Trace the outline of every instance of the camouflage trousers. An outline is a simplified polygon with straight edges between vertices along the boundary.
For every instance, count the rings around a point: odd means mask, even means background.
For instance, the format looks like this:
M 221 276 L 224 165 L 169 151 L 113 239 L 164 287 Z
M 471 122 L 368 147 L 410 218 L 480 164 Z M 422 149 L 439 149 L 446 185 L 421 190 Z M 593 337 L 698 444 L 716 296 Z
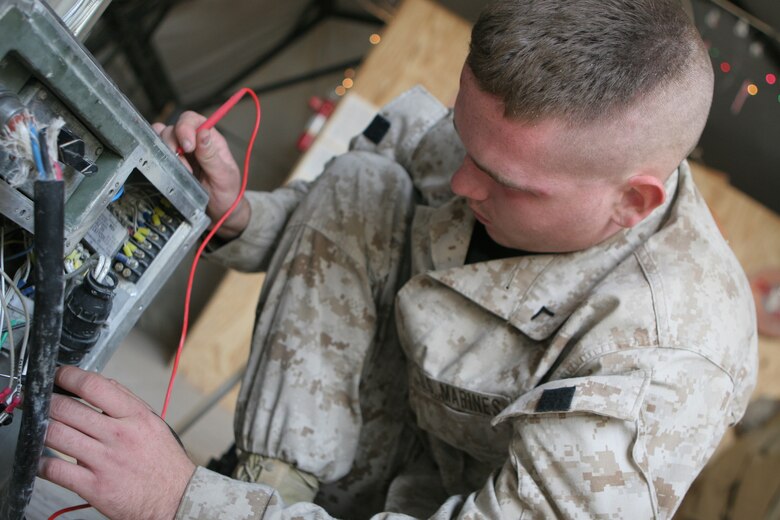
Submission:
M 249 363 L 239 399 L 235 427 L 239 450 L 279 459 L 317 477 L 321 485 L 316 501 L 335 516 L 358 518 L 382 510 L 388 482 L 411 457 L 417 442 L 408 406 L 405 360 L 397 339 L 393 314 L 394 295 L 409 276 L 408 238 L 414 206 L 413 187 L 406 171 L 393 161 L 374 154 L 354 152 L 333 160 L 295 211 L 282 234 L 261 295 Z

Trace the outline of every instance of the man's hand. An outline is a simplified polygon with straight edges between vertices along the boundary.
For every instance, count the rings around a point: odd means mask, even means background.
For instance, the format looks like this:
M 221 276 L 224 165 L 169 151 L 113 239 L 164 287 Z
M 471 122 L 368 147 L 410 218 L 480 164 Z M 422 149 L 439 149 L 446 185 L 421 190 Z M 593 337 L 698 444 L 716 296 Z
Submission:
M 209 195 L 207 213 L 214 224 L 226 212 L 239 194 L 241 182 L 241 174 L 224 138 L 216 129 L 208 129 L 197 132 L 197 128 L 207 119 L 203 116 L 188 110 L 182 114 L 174 126 L 167 126 L 156 122 L 152 126 L 169 148 L 174 151 L 180 148 L 185 151 L 180 159 L 188 170 L 194 174 Z M 216 234 L 225 239 L 233 238 L 241 234 L 248 224 L 250 216 L 250 206 L 243 198 L 240 204 Z
M 62 388 L 82 397 L 88 403 L 100 409 L 102 413 L 75 399 L 56 394 L 52 396 L 50 422 L 46 438 L 46 446 L 76 459 L 77 464 L 56 458 L 43 457 L 38 476 L 74 491 L 102 513 L 113 520 L 155 519 L 166 520 L 174 517 L 179 503 L 195 467 L 164 422 L 141 400 L 121 385 L 100 375 L 72 367 L 61 367 L 57 373 L 54 381 Z

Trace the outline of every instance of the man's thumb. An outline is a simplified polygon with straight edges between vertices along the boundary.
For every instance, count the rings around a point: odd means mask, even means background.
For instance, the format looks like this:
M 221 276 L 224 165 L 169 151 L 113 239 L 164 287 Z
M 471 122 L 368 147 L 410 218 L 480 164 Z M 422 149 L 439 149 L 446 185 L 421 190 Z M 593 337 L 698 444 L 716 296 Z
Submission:
M 198 132 L 197 137 L 198 145 L 196 149 L 196 156 L 199 162 L 204 166 L 209 164 L 213 164 L 216 159 L 217 161 L 217 151 L 212 138 L 212 129 L 205 129 Z

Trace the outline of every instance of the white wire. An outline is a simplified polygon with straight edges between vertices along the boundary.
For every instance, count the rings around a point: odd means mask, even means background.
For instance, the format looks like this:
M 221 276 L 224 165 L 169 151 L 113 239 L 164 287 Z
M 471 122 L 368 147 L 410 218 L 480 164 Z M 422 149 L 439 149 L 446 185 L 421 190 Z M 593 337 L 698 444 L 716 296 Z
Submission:
M 93 276 L 97 282 L 102 284 L 105 278 L 110 271 L 111 267 L 111 261 L 107 256 L 100 254 L 97 267 L 93 271 Z
M 65 125 L 65 120 L 58 116 L 54 119 L 46 126 L 45 143 L 41 143 L 41 146 L 46 146 L 47 148 L 48 156 L 52 159 L 56 159 L 58 152 L 58 138 L 60 131 Z
M 91 271 L 92 276 L 97 282 L 101 283 L 102 281 L 101 274 L 103 270 L 106 259 L 103 254 L 97 254 L 98 259 Z
M 13 279 L 8 276 L 4 268 L 4 235 L 0 235 L 0 286 L 2 286 L 2 295 L 0 295 L 0 307 L 5 316 L 9 332 L 9 351 L 11 355 L 11 373 L 18 371 L 19 386 L 21 383 L 21 377 L 26 369 L 27 363 L 26 355 L 29 340 L 30 322 L 30 318 L 25 299 L 18 287 L 19 280 L 24 279 L 29 275 L 30 269 L 30 254 L 26 255 L 25 263 L 17 271 Z M 15 341 L 13 335 L 13 327 L 9 307 L 14 308 L 9 302 L 8 293 L 5 287 L 6 281 L 20 301 L 21 309 L 24 316 L 24 333 L 18 361 L 14 361 L 15 351 Z
M 0 317 L 0 323 L 5 320 L 8 330 L 8 336 L 10 360 L 9 388 L 13 387 L 14 379 L 17 379 L 17 390 L 21 388 L 21 377 L 26 369 L 28 361 L 27 357 L 30 329 L 30 316 L 25 299 L 17 285 L 19 280 L 28 278 L 31 267 L 30 256 L 28 252 L 24 263 L 16 272 L 13 279 L 5 272 L 5 257 L 4 226 L 0 226 Z M 16 343 L 13 332 L 14 327 L 9 309 L 14 307 L 10 303 L 12 297 L 8 297 L 7 282 L 14 294 L 18 297 L 24 317 L 24 332 L 22 342 L 20 347 L 18 361 L 16 357 Z M 24 245 L 26 248 L 26 237 Z
M 26 280 L 29 278 L 31 270 L 31 253 L 32 252 L 28 251 L 25 256 L 25 261 L 20 268 L 14 275 L 14 280 L 17 285 L 19 280 Z M 23 246 L 24 250 L 28 250 L 28 238 L 26 234 L 23 237 Z M 20 276 L 20 272 L 23 267 L 24 271 Z
M 18 370 L 22 371 L 22 361 L 24 361 L 24 372 L 20 372 L 20 376 L 25 373 L 28 361 L 26 357 L 31 324 L 29 311 L 27 308 L 26 301 L 24 296 L 19 288 L 19 281 L 24 280 L 28 280 L 32 269 L 31 254 L 28 252 L 25 256 L 25 262 L 16 272 L 13 278 L 13 282 L 12 287 L 20 302 L 21 309 L 16 308 L 9 302 L 7 307 L 18 312 L 22 312 L 25 318 L 24 324 L 25 328 L 22 345 L 21 346 Z M 25 234 L 24 241 L 24 247 L 27 248 L 27 237 Z
M 0 271 L 0 275 L 10 284 L 13 291 L 19 299 L 22 309 L 24 317 L 24 331 L 22 343 L 20 350 L 20 355 L 16 365 L 19 372 L 19 385 L 21 385 L 21 377 L 26 370 L 27 364 L 27 349 L 29 341 L 30 325 L 30 316 L 29 311 L 25 302 L 25 298 L 19 289 L 13 284 L 13 280 L 3 271 Z M 4 295 L 0 299 L 0 303 L 3 307 L 7 307 L 7 303 Z M 9 325 L 9 339 L 13 331 L 10 331 L 10 316 L 7 320 Z
M 115 203 L 115 205 L 111 208 L 113 209 L 112 213 L 121 221 L 124 221 L 127 226 L 134 227 L 131 216 L 128 214 L 128 210 L 125 206 L 125 202 L 121 199 Z M 135 227 L 134 230 L 135 233 Z
M 31 268 L 30 254 L 26 254 L 25 261 L 20 267 L 14 274 L 13 278 L 14 284 L 17 288 L 19 286 L 19 282 L 23 280 L 28 280 Z
M 9 312 L 7 308 L 7 303 L 4 293 L 0 299 L 0 307 L 2 309 L 8 331 L 8 341 L 10 357 L 10 369 L 9 367 L 10 376 L 8 384 L 8 388 L 13 388 L 14 385 L 16 364 L 15 355 L 15 344 L 12 323 Z M 5 280 L 5 273 L 3 272 L 3 278 Z
M 4 226 L 0 226 L 0 270 L 4 270 L 4 262 L 5 244 L 4 240 L 5 236 L 5 230 Z M 2 297 L 5 298 L 5 280 L 0 277 L 0 292 Z M 0 324 L 3 320 L 5 315 L 4 309 L 0 308 Z
M 13 388 L 14 384 L 16 363 L 15 358 L 15 347 L 13 335 L 12 325 L 6 302 L 5 277 L 0 277 L 0 310 L 0 317 L 1 315 L 0 324 L 4 318 L 8 328 L 9 351 L 10 359 L 9 371 L 8 388 Z M 4 272 L 4 260 L 5 246 L 4 242 L 5 230 L 3 225 L 0 229 L 0 272 Z
M 8 310 L 8 303 L 6 299 L 5 275 L 0 278 L 0 307 L 0 314 L 2 317 L 1 324 L 4 319 L 8 327 L 8 348 L 10 364 L 8 370 L 10 373 L 8 379 L 8 388 L 13 388 L 14 384 L 16 364 L 16 343 L 14 340 L 13 324 L 11 320 L 11 314 Z M 0 272 L 5 273 L 5 226 L 0 226 Z

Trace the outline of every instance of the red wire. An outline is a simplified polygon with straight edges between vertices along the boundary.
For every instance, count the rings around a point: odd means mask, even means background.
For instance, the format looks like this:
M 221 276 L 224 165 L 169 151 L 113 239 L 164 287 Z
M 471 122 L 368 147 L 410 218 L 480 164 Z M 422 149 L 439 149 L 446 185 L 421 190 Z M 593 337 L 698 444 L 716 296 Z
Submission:
M 53 520 L 62 515 L 73 511 L 90 508 L 90 504 L 86 503 L 75 506 L 71 506 L 60 510 L 50 516 L 48 520 Z
M 187 334 L 191 294 L 194 281 L 194 276 L 199 259 L 208 243 L 227 219 L 238 206 L 245 192 L 247 184 L 251 154 L 258 131 L 261 118 L 261 108 L 257 95 L 250 88 L 242 88 L 232 96 L 221 106 L 201 125 L 197 128 L 196 133 L 213 127 L 229 110 L 233 108 L 242 97 L 247 94 L 252 98 L 256 111 L 255 124 L 247 148 L 244 160 L 242 182 L 238 196 L 226 212 L 217 222 L 203 240 L 195 255 L 190 271 L 185 295 L 184 314 L 181 335 L 162 409 L 160 416 L 164 419 L 166 415 L 181 355 Z M 91 507 L 88 503 L 66 508 L 59 511 L 50 516 L 48 520 L 53 520 L 65 513 Z M 182 153 L 181 148 L 178 153 Z
M 194 258 L 191 268 L 186 291 L 183 322 L 181 336 L 173 366 L 171 375 L 163 406 L 160 416 L 165 419 L 181 355 L 186 338 L 188 327 L 190 301 L 195 271 L 200 257 L 208 243 L 225 221 L 239 205 L 246 189 L 251 153 L 258 130 L 261 118 L 261 108 L 256 94 L 250 88 L 243 88 L 235 94 L 199 127 L 197 131 L 213 127 L 238 101 L 245 94 L 249 94 L 254 102 L 256 110 L 255 122 L 244 159 L 242 183 L 237 197 L 225 214 L 220 218 L 202 242 Z
M 62 169 L 58 161 L 54 159 L 53 163 L 55 172 L 55 178 L 60 181 L 63 180 L 63 174 Z

